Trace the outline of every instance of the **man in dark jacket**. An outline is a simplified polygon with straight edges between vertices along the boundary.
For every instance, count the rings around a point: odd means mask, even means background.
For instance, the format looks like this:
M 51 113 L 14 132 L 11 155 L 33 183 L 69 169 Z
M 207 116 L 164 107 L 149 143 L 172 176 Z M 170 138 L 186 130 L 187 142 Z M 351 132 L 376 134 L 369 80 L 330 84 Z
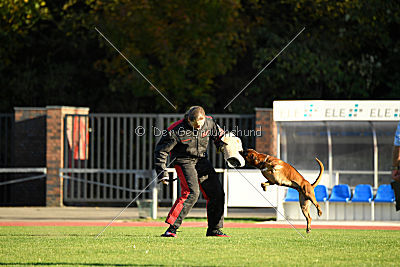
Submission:
M 223 130 L 218 126 L 212 117 L 206 116 L 203 108 L 199 106 L 192 106 L 186 113 L 183 119 L 176 122 L 169 127 L 167 132 L 160 140 L 156 146 L 155 151 L 155 169 L 162 183 L 168 184 L 169 178 L 168 174 L 165 169 L 168 155 L 175 159 L 174 164 L 180 181 L 181 189 L 181 196 L 178 198 L 168 214 L 166 221 L 170 226 L 162 236 L 167 237 L 176 237 L 176 231 L 180 226 L 183 220 L 197 201 L 201 190 L 207 202 L 207 213 L 208 223 L 207 236 L 212 236 L 229 237 L 220 231 L 223 226 L 224 200 L 224 194 L 222 186 L 213 167 L 207 158 L 207 149 L 210 137 L 213 140 L 218 150 L 221 150 L 223 143 L 221 139 L 224 134 Z
M 393 182 L 392 180 L 391 185 L 393 189 L 395 194 L 396 204 L 396 211 L 400 211 L 400 123 L 399 121 L 395 135 L 393 148 L 392 167 L 392 176 Z

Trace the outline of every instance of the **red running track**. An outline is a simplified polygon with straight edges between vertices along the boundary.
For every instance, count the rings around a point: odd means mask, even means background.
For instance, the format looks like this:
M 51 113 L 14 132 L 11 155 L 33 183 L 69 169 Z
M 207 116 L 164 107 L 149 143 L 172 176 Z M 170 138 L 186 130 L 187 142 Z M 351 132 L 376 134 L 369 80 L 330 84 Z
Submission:
M 105 227 L 110 222 L 82 221 L 1 221 L 0 226 L 100 226 Z M 370 230 L 400 230 L 400 226 L 387 225 L 389 226 L 381 225 L 313 225 L 313 229 L 347 229 Z M 224 226 L 226 228 L 291 228 L 292 226 L 288 224 L 280 223 L 268 223 L 264 224 L 250 223 L 225 223 Z M 163 222 L 115 222 L 110 226 L 117 227 L 165 227 L 168 225 Z M 207 227 L 207 223 L 203 222 L 184 222 L 181 227 Z M 306 225 L 295 224 L 294 227 L 301 229 L 305 229 Z

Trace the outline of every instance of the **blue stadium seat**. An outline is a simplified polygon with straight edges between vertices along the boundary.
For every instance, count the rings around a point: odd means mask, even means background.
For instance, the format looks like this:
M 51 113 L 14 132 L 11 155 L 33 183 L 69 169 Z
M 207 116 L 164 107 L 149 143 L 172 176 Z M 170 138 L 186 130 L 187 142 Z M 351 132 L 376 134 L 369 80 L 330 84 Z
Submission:
M 379 186 L 377 191 L 376 196 L 374 200 L 376 202 L 387 202 L 392 203 L 395 201 L 395 197 L 394 192 L 390 184 L 384 184 Z
M 371 203 L 371 202 L 373 198 L 373 193 L 372 186 L 368 184 L 360 184 L 356 186 L 354 190 L 354 194 L 351 200 L 353 202 L 362 202 Z
M 288 190 L 284 201 L 287 202 L 299 201 L 299 195 L 298 191 L 292 188 L 288 188 Z
M 332 188 L 332 192 L 329 201 L 332 202 L 349 202 L 351 195 L 350 187 L 346 184 L 339 184 L 341 185 L 336 185 Z
M 328 190 L 326 186 L 324 185 L 317 185 L 314 190 L 316 199 L 319 202 L 325 202 L 327 201 L 329 196 L 328 194 Z

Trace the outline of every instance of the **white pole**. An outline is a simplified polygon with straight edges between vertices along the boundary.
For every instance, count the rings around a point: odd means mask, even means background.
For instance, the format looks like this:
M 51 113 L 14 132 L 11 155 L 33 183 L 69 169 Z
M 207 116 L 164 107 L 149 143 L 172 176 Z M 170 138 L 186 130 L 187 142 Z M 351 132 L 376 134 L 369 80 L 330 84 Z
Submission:
M 152 204 L 151 215 L 152 219 L 157 219 L 158 201 L 158 187 L 156 182 L 153 183 L 152 194 Z M 155 169 L 153 172 L 153 176 L 151 177 L 155 177 L 156 175 Z
M 281 221 L 285 220 L 284 215 L 283 217 L 284 212 L 283 203 L 283 198 L 281 196 L 285 189 L 280 187 L 276 186 L 277 194 L 277 221 Z
M 178 189 L 178 180 L 174 180 L 177 179 L 177 174 L 175 170 L 173 172 L 173 180 L 174 178 L 173 184 L 172 201 L 172 205 L 174 204 L 177 199 Z
M 374 186 L 373 184 L 374 189 L 377 189 L 378 187 L 378 143 L 377 138 L 376 131 L 371 121 L 369 122 L 372 130 L 373 136 L 373 142 L 374 160 Z
M 158 203 L 158 190 L 157 185 L 155 185 L 152 190 L 152 197 L 153 195 L 152 202 L 152 208 L 151 215 L 152 219 L 157 219 Z
M 224 217 L 227 217 L 228 213 L 228 180 L 227 169 L 224 169 L 223 174 L 223 178 L 224 196 Z

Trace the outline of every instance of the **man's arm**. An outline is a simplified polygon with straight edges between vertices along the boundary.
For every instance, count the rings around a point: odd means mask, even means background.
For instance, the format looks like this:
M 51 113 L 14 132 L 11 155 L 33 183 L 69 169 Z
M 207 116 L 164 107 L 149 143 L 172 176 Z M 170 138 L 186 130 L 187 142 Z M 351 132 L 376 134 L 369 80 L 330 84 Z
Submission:
M 400 164 L 400 146 L 394 146 L 393 149 L 392 166 L 394 167 L 398 167 Z
M 399 168 L 400 164 L 400 146 L 394 146 L 393 149 L 392 166 L 392 179 L 397 181 L 400 182 L 400 172 Z
M 214 118 L 212 118 L 212 122 L 213 122 L 211 138 L 214 142 L 215 145 L 217 149 L 217 152 L 221 152 L 223 147 L 224 143 L 222 140 L 223 137 L 225 133 L 221 127 L 215 122 Z
M 154 164 L 157 175 L 159 180 L 161 180 L 166 177 L 168 177 L 168 174 L 166 170 L 166 163 L 169 153 L 174 147 L 177 143 L 177 141 L 175 137 L 171 131 L 168 131 L 168 134 L 163 136 L 162 137 L 156 146 L 154 153 Z
M 392 179 L 397 181 L 400 182 L 400 172 L 399 168 L 400 164 L 400 122 L 399 122 L 395 135 L 394 141 L 392 161 Z

